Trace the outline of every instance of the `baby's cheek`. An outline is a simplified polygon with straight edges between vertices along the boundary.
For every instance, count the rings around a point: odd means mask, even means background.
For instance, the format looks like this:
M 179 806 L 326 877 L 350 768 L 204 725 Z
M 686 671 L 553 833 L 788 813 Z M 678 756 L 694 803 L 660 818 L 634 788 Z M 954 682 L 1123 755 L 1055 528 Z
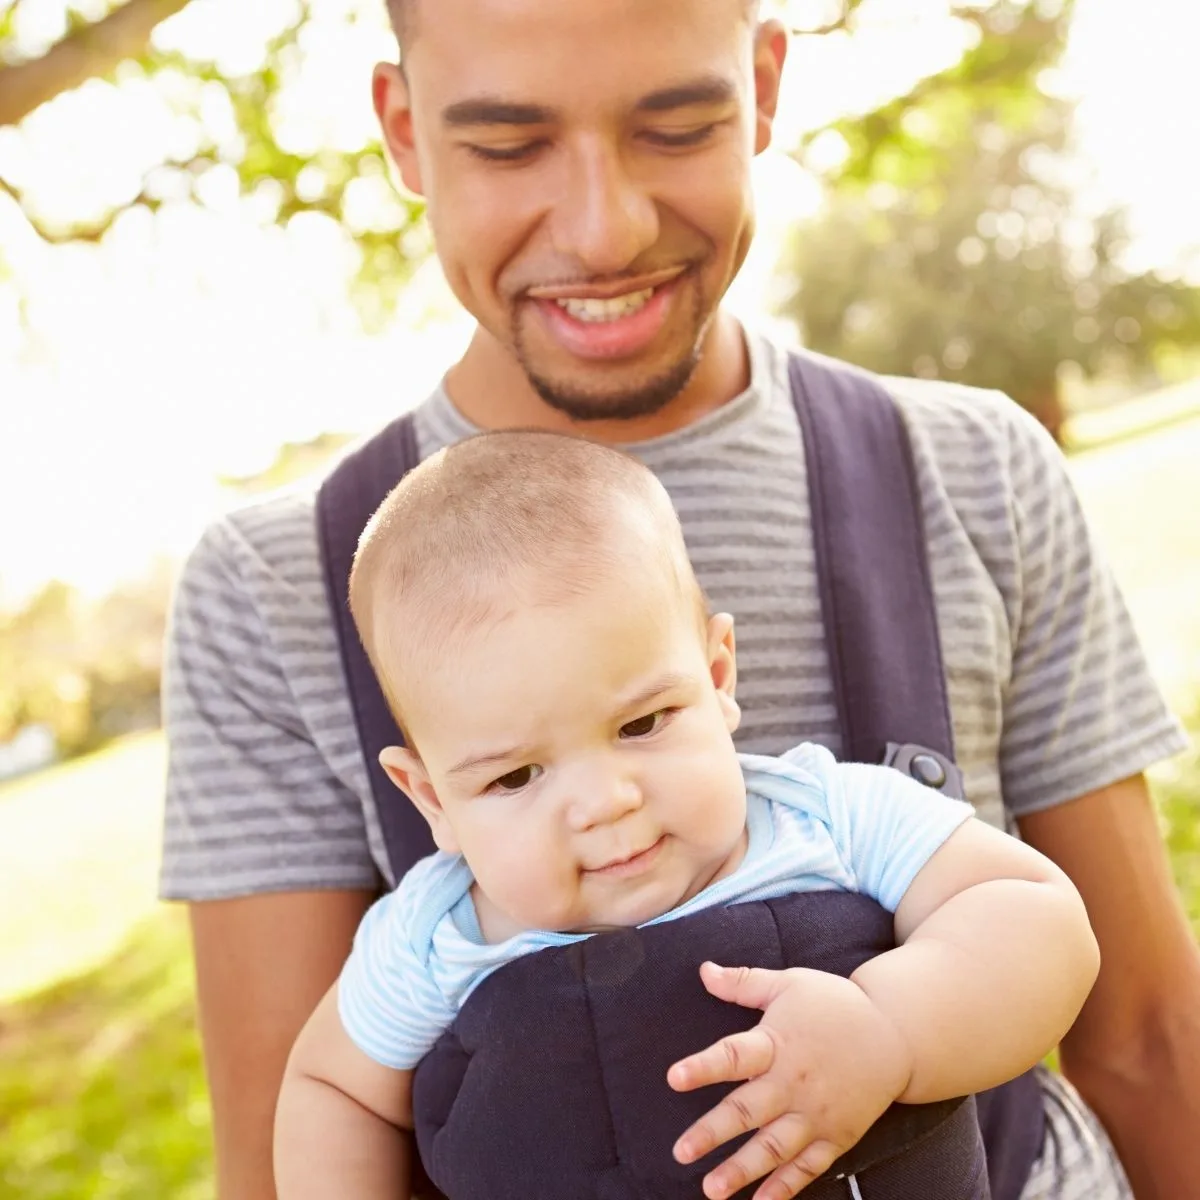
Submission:
M 510 827 L 507 831 L 497 831 L 488 857 L 489 863 L 488 880 L 479 875 L 479 882 L 491 899 L 515 918 L 532 927 L 556 927 L 561 921 L 570 919 L 575 877 L 561 849 L 526 831 Z

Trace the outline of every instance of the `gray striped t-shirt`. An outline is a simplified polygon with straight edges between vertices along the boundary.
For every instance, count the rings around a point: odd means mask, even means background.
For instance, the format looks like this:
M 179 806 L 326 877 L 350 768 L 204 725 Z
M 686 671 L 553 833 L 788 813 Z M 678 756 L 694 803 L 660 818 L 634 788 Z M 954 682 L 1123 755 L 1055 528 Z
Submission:
M 1133 774 L 1186 745 L 1152 681 L 1119 594 L 1070 488 L 1058 450 L 1032 419 L 1002 396 L 938 383 L 889 380 L 911 433 L 918 474 L 959 759 L 970 800 L 983 818 L 999 826 Z M 172 615 L 165 683 L 165 711 L 170 753 L 161 887 L 164 897 L 197 900 L 293 889 L 375 887 L 390 874 L 343 680 L 318 560 L 313 489 L 309 487 L 251 505 L 216 522 L 204 535 L 183 570 Z M 776 756 L 803 739 L 838 750 L 839 737 L 816 588 L 803 452 L 788 389 L 785 347 L 751 335 L 752 382 L 747 392 L 683 431 L 628 447 L 658 474 L 676 503 L 696 572 L 715 609 L 735 614 L 738 643 L 739 751 Z M 440 389 L 416 413 L 422 457 L 475 431 Z

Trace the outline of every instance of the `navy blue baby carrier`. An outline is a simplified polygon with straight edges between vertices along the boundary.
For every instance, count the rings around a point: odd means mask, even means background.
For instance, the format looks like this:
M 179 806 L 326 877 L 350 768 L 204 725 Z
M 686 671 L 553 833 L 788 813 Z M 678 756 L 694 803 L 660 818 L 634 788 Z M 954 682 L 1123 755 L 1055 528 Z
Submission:
M 698 982 L 701 961 L 768 967 L 805 966 L 848 975 L 862 962 L 894 946 L 891 915 L 865 897 L 826 891 L 711 910 L 669 924 L 602 935 L 519 959 L 488 977 L 417 1070 L 413 1094 L 418 1148 L 429 1179 L 453 1200 L 698 1200 L 702 1175 L 733 1150 L 731 1145 L 689 1167 L 676 1164 L 669 1153 L 676 1138 L 730 1089 L 719 1086 L 680 1096 L 664 1083 L 668 1066 L 723 1036 L 754 1026 L 760 1014 L 710 998 Z M 790 358 L 791 389 L 803 436 L 821 604 L 845 760 L 892 764 L 930 786 L 961 796 L 919 500 L 907 431 L 892 399 L 870 375 L 805 352 Z M 1044 1116 L 1039 1083 L 1031 1074 L 976 1098 L 919 1106 L 893 1105 L 860 1142 L 803 1193 L 810 1200 L 1017 1200 L 1042 1143 Z M 419 458 L 411 415 L 396 420 L 340 464 L 323 484 L 317 503 L 318 534 L 346 678 L 390 861 L 397 879 L 434 848 L 427 825 L 378 765 L 379 750 L 401 740 L 348 613 L 347 581 L 358 538 L 373 510 Z

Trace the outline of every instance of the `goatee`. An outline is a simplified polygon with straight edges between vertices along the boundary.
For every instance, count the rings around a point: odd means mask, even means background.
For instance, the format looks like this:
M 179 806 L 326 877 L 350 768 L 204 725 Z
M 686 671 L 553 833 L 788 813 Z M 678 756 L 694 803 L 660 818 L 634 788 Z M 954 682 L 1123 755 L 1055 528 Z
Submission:
M 622 391 L 603 391 L 598 388 L 584 389 L 551 379 L 538 372 L 527 351 L 520 322 L 516 326 L 515 348 L 517 360 L 533 388 L 547 405 L 578 423 L 608 420 L 632 420 L 657 414 L 685 389 L 699 365 L 707 323 L 703 318 L 701 296 L 694 296 L 696 334 L 690 350 L 682 359 L 662 372 Z

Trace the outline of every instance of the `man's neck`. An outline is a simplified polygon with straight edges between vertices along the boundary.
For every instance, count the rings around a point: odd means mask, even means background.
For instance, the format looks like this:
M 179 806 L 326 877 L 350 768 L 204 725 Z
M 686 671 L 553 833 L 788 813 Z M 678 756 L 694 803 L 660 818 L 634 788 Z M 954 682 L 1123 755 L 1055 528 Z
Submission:
M 489 335 L 478 328 L 463 358 L 446 374 L 446 389 L 455 406 L 466 419 L 483 429 L 535 428 L 580 434 L 599 441 L 618 444 L 644 441 L 683 429 L 742 394 L 750 384 L 750 362 L 742 327 L 732 315 L 721 310 L 709 327 L 699 365 L 685 388 L 662 409 L 651 415 L 627 419 L 576 421 L 546 403 L 533 388 L 514 356 Z

